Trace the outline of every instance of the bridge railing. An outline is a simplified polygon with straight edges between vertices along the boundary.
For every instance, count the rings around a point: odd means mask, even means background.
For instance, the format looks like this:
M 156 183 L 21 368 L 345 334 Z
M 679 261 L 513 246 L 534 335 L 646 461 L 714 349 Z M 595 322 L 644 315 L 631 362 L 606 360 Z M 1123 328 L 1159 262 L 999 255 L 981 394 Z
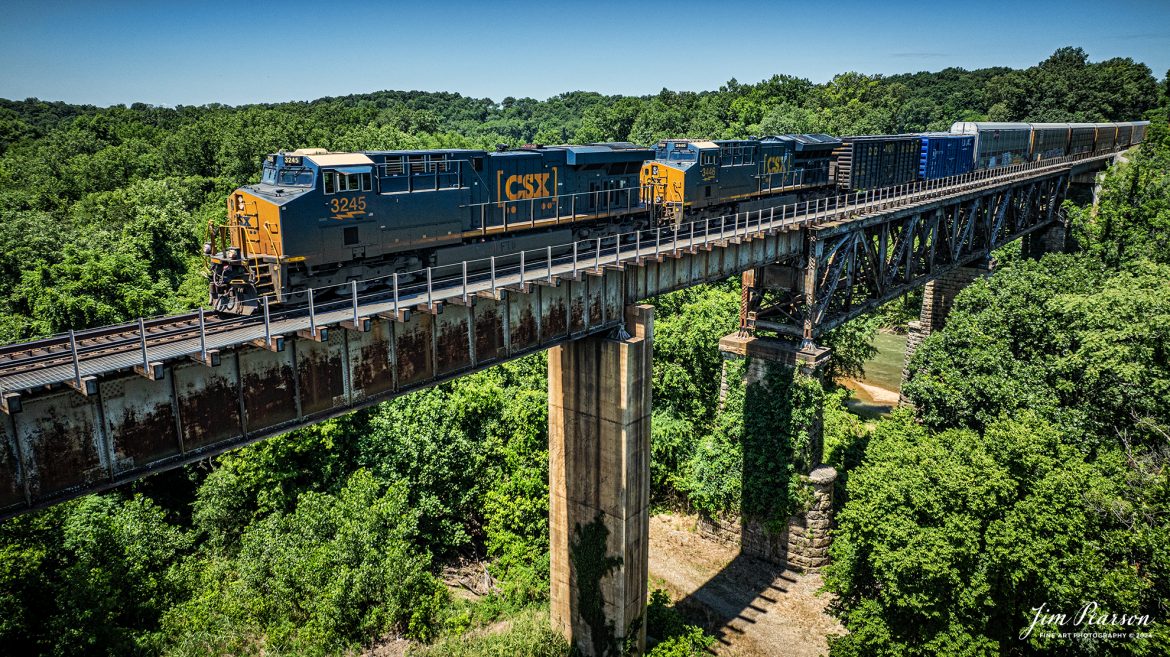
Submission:
M 572 276 L 640 258 L 658 257 L 726 240 L 750 238 L 768 231 L 848 219 L 883 212 L 916 203 L 1060 169 L 1077 162 L 1112 157 L 1112 152 L 1079 154 L 948 177 L 773 206 L 721 216 L 698 218 L 672 226 L 658 226 L 514 253 L 507 256 L 472 260 L 331 286 L 323 286 L 286 295 L 287 303 L 276 304 L 269 294 L 261 298 L 262 318 L 237 316 L 207 316 L 203 308 L 185 315 L 144 318 L 125 324 L 70 332 L 34 343 L 47 351 L 67 347 L 76 386 L 83 386 L 80 362 L 119 349 L 139 348 L 144 372 L 152 367 L 151 344 L 198 331 L 201 358 L 206 361 L 208 336 L 262 321 L 266 343 L 273 333 L 273 323 L 308 316 L 310 330 L 316 334 L 316 316 L 348 307 L 355 325 L 366 317 L 363 308 L 374 303 L 389 304 L 394 314 L 421 305 L 433 309 L 436 303 L 458 298 L 466 303 L 472 295 L 543 282 L 553 282 L 557 276 Z M 21 349 L 21 344 L 0 347 L 0 354 Z

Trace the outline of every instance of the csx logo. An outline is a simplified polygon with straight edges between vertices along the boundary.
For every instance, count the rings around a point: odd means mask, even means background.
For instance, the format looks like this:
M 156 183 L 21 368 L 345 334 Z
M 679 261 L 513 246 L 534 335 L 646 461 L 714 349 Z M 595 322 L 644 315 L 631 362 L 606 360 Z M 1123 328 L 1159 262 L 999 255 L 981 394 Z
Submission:
M 539 173 L 537 174 L 518 174 L 509 176 L 505 181 L 503 190 L 506 197 L 511 200 L 546 197 L 550 195 L 548 188 L 549 173 Z
M 766 173 L 783 173 L 786 169 L 786 162 L 784 157 L 780 156 L 768 156 L 766 159 Z

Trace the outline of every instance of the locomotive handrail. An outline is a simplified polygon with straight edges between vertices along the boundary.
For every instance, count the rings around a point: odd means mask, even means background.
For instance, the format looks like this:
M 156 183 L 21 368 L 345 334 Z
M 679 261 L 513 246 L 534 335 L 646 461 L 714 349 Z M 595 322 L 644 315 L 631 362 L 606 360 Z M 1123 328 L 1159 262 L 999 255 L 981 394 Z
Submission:
M 587 191 L 528 198 L 488 201 L 469 204 L 465 207 L 473 209 L 479 208 L 479 225 L 477 229 L 480 233 L 486 235 L 490 229 L 499 227 L 506 231 L 513 226 L 522 225 L 535 226 L 537 221 L 552 221 L 555 226 L 565 221 L 576 221 L 578 217 L 592 217 L 596 215 L 607 215 L 615 209 L 610 195 L 616 193 L 625 195 L 625 203 L 619 203 L 617 209 L 629 212 L 645 210 L 646 206 L 641 201 L 643 193 L 651 188 L 648 184 L 614 189 Z M 549 203 L 553 204 L 551 216 L 536 216 L 535 203 Z M 527 206 L 527 217 L 521 220 L 509 219 L 510 209 Z M 577 197 L 594 196 L 594 207 L 590 209 L 579 209 Z M 493 206 L 501 210 L 499 224 L 489 220 L 494 218 Z M 561 212 L 562 204 L 567 198 L 569 206 L 567 215 Z M 635 190 L 638 194 L 638 200 L 635 204 L 633 197 Z M 599 201 L 605 199 L 604 209 Z

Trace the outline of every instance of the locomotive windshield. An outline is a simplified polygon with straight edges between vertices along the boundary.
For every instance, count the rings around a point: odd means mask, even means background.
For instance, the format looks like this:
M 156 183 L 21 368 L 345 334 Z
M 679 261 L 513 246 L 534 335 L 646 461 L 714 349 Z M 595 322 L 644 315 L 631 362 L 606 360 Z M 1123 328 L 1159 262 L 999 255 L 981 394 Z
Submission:
M 314 172 L 306 168 L 284 168 L 279 171 L 277 175 L 277 184 L 291 186 L 312 186 L 314 178 Z
M 306 187 L 312 186 L 314 179 L 314 173 L 311 169 L 300 167 L 284 167 L 280 168 L 270 165 L 264 165 L 261 184 Z

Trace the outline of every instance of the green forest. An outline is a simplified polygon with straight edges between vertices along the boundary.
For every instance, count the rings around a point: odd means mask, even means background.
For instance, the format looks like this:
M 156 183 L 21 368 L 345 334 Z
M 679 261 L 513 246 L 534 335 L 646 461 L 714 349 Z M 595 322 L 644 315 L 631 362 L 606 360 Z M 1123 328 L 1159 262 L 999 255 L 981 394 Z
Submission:
M 699 93 L 669 91 L 637 98 L 575 91 L 544 100 L 467 98 L 458 94 L 388 91 L 303 102 L 238 106 L 86 106 L 36 100 L 0 100 L 0 344 L 197 307 L 208 300 L 200 249 L 209 223 L 223 219 L 225 196 L 238 185 L 258 182 L 264 154 L 307 147 L 350 150 L 544 144 L 620 140 L 648 144 L 665 137 L 732 138 L 803 131 L 842 135 L 946 129 L 957 120 L 1083 121 L 1152 120 L 1148 142 L 1107 173 L 1097 206 L 1065 203 L 1077 251 L 1031 259 L 1011 244 L 996 255 L 997 269 L 959 294 L 945 329 L 930 336 L 914 354 L 906 393 L 916 407 L 868 422 L 847 412 L 843 388 L 800 377 L 768 379 L 765 391 L 734 387 L 721 408 L 719 338 L 738 328 L 739 280 L 648 300 L 655 305 L 651 495 L 657 509 L 783 521 L 800 502 L 802 430 L 811 414 L 824 416 L 825 462 L 839 469 L 837 525 L 824 586 L 847 633 L 830 640 L 831 656 L 1170 654 L 1170 71 L 1160 81 L 1145 65 L 1123 58 L 1094 62 L 1079 48 L 1063 48 L 1035 66 L 879 76 L 845 72 L 822 84 L 784 75 Z M 408 638 L 412 655 L 569 655 L 569 646 L 548 627 L 548 477 L 546 357 L 541 353 L 135 483 L 0 522 L 0 655 L 357 655 L 381 640 Z M 1090 600 L 1113 613 L 1149 616 L 1148 638 L 1086 643 L 1021 634 L 1039 605 L 1074 611 Z M 712 638 L 655 592 L 645 618 L 657 657 L 703 655 Z M 878 326 L 906 319 L 889 310 L 850 323 L 828 335 L 835 373 L 858 373 Z M 445 565 L 486 560 L 493 591 L 473 601 L 453 594 L 441 577 Z M 507 618 L 504 632 L 475 631 Z

